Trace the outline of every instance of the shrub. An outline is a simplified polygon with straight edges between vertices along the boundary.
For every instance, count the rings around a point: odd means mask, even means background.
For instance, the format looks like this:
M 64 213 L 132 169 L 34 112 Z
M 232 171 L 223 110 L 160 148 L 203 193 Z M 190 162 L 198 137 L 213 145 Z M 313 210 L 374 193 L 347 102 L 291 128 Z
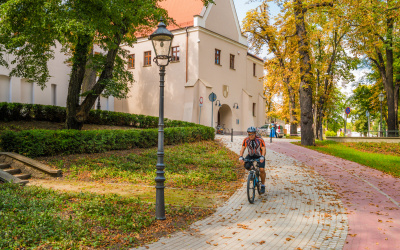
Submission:
M 329 137 L 333 136 L 337 136 L 337 133 L 333 131 L 326 131 L 325 134 L 325 136 Z
M 14 152 L 31 157 L 46 156 L 62 154 L 89 153 L 93 153 L 114 150 L 120 150 L 141 147 L 149 147 L 156 146 L 158 141 L 158 129 L 144 129 L 142 130 L 92 130 L 88 131 L 70 130 L 27 130 L 18 132 L 6 131 L 0 135 L 1 142 L 0 145 L 5 151 Z M 164 138 L 165 144 L 178 144 L 180 143 L 214 139 L 214 128 L 203 126 L 196 126 L 194 127 L 174 127 L 165 129 Z M 151 124 L 151 118 L 150 121 L 146 121 L 141 124 Z
M 11 103 L 3 102 L 0 105 L 0 121 L 8 121 L 31 120 L 57 122 L 64 122 L 66 118 L 66 108 L 57 106 L 33 104 Z M 88 118 L 85 122 L 87 124 L 110 125 L 119 126 L 128 126 L 136 128 L 157 128 L 158 124 L 158 117 L 141 115 L 99 110 L 90 110 Z M 183 121 L 170 120 L 165 117 L 164 122 L 164 127 L 189 127 L 198 126 L 197 124 Z

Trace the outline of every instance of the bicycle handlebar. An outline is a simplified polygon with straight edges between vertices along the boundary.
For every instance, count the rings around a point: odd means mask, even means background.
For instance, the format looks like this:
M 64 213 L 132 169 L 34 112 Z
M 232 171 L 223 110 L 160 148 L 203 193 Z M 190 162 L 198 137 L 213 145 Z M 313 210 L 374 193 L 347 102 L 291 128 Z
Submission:
M 260 159 L 245 159 L 242 161 L 247 162 L 254 162 L 255 161 L 260 163 Z

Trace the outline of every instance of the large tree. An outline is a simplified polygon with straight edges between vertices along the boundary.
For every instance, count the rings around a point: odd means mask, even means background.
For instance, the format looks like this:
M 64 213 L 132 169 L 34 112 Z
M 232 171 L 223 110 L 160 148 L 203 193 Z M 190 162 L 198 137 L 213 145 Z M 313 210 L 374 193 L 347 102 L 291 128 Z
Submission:
M 167 17 L 166 11 L 158 6 L 159 0 L 59 0 L 2 0 L 0 14 L 0 65 L 11 67 L 11 76 L 23 77 L 34 83 L 44 87 L 49 77 L 48 61 L 53 58 L 56 52 L 61 50 L 70 55 L 71 69 L 67 100 L 67 115 L 65 127 L 69 129 L 81 129 L 87 117 L 90 110 L 101 93 L 119 98 L 126 98 L 129 88 L 128 84 L 133 82 L 133 76 L 126 68 L 126 51 L 122 49 L 121 45 L 132 46 L 136 39 L 135 34 L 155 27 L 161 16 Z M 99 77 L 92 85 L 89 78 L 93 79 L 93 73 Z M 103 52 L 99 54 L 92 53 L 96 46 Z M 10 62 L 6 60 L 8 53 L 14 57 Z M 81 93 L 83 82 L 85 91 Z M 80 96 L 84 97 L 83 101 L 79 102 Z M 212 1 L 202 0 L 207 3 Z
M 281 98 L 286 99 L 287 106 L 282 106 L 283 110 L 275 110 L 274 113 L 278 112 L 282 115 L 286 116 L 285 112 L 281 112 L 287 109 L 288 113 L 290 126 L 290 134 L 297 134 L 298 116 L 298 80 L 297 76 L 298 70 L 298 61 L 296 57 L 296 43 L 286 37 L 286 33 L 292 32 L 293 28 L 293 22 L 286 22 L 279 19 L 275 23 L 271 18 L 268 12 L 268 6 L 265 1 L 256 9 L 248 12 L 244 21 L 244 31 L 248 33 L 250 45 L 257 53 L 267 44 L 267 52 L 273 56 L 266 60 L 264 67 L 267 71 L 266 79 L 264 82 L 265 87 L 271 91 L 266 94 L 270 95 L 281 94 Z M 268 110 L 270 115 L 273 113 L 272 110 Z M 267 96 L 267 101 L 272 99 Z M 286 109 L 283 107 L 289 107 Z
M 350 7 L 346 17 L 352 28 L 351 36 L 349 37 L 354 53 L 358 53 L 365 54 L 378 70 L 386 95 L 388 115 L 388 124 L 389 136 L 396 136 L 395 130 L 398 130 L 398 106 L 400 82 L 395 78 L 396 70 L 396 63 L 399 59 L 398 56 L 400 37 L 399 27 L 400 21 L 400 0 L 387 0 L 383 1 L 377 0 L 363 0 L 351 1 L 343 0 Z

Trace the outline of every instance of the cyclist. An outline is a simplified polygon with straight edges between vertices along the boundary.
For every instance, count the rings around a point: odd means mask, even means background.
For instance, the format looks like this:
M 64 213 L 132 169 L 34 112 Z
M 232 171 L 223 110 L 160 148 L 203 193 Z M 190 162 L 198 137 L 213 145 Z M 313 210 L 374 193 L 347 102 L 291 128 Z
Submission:
M 260 137 L 256 136 L 256 128 L 254 127 L 249 127 L 247 130 L 248 135 L 249 136 L 244 139 L 240 153 L 239 161 L 242 163 L 244 162 L 243 154 L 246 148 L 248 149 L 248 154 L 245 159 L 258 159 L 260 160 L 259 169 L 260 167 L 261 187 L 261 193 L 265 193 L 265 180 L 266 176 L 265 171 L 265 155 L 266 151 L 265 144 L 264 140 Z M 251 167 L 251 162 L 246 162 L 245 167 L 248 171 Z

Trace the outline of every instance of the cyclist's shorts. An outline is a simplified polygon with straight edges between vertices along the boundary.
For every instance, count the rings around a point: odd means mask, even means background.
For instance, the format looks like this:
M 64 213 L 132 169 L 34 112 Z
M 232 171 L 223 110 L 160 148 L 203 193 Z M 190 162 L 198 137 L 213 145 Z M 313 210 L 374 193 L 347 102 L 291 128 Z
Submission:
M 258 159 L 261 157 L 259 156 L 252 156 L 248 155 L 244 158 L 247 159 Z M 249 162 L 245 162 L 245 167 L 246 169 L 250 169 L 251 168 L 251 164 L 253 163 Z M 265 159 L 264 162 L 260 163 L 262 162 L 259 163 L 259 168 L 265 168 Z

